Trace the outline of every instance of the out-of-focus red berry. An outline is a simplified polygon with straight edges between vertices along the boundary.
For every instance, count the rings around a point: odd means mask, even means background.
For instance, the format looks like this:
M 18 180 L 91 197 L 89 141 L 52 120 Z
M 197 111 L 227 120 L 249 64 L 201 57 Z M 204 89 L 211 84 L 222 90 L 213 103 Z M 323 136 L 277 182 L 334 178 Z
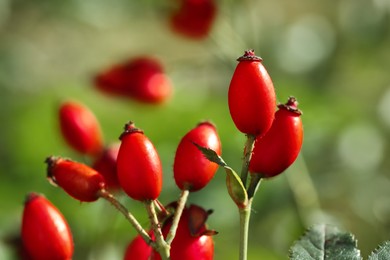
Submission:
M 120 145 L 118 142 L 107 147 L 99 157 L 97 158 L 93 164 L 93 168 L 97 171 L 104 177 L 107 189 L 111 191 L 117 191 L 121 189 L 118 178 L 117 173 L 117 158 L 119 150 Z
M 217 12 L 217 6 L 215 0 L 178 0 L 179 6 L 177 10 L 170 17 L 170 23 L 172 30 L 178 34 L 189 38 L 196 39 L 202 39 L 208 36 L 211 30 L 215 20 Z
M 42 195 L 35 193 L 29 193 L 25 202 L 22 220 L 21 234 L 23 245 L 30 257 L 35 260 L 70 260 L 72 257 L 74 249 L 73 241 L 71 232 L 67 222 L 59 210 L 48 200 Z
M 148 56 L 140 56 L 119 64 L 114 65 L 110 68 L 100 73 L 95 77 L 94 82 L 96 88 L 101 91 L 108 94 L 130 98 L 141 102 L 157 104 L 162 103 L 168 100 L 172 94 L 173 91 L 171 82 L 168 76 L 165 74 L 164 69 L 160 61 L 156 58 Z
M 59 112 L 59 120 L 61 133 L 68 144 L 74 149 L 80 153 L 95 156 L 101 152 L 103 148 L 103 139 L 100 125 L 95 116 L 85 105 L 75 101 L 65 101 L 60 105 Z

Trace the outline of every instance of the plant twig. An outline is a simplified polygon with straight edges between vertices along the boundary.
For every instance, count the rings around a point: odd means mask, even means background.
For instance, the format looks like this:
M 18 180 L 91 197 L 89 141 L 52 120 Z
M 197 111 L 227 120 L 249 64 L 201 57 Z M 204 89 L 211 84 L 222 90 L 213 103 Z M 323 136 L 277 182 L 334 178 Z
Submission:
M 153 201 L 149 200 L 144 202 L 149 218 L 156 240 L 155 241 L 155 249 L 160 255 L 163 260 L 169 260 L 170 258 L 170 247 L 165 241 L 162 233 L 160 224 L 155 210 L 154 203 Z
M 247 179 L 249 167 L 249 163 L 252 156 L 253 148 L 254 148 L 254 144 L 256 137 L 256 136 L 248 134 L 244 149 L 244 154 L 241 172 L 241 180 L 245 188 L 246 188 Z
M 171 227 L 168 234 L 166 238 L 166 242 L 169 246 L 171 244 L 176 234 L 177 228 L 183 211 L 189 194 L 189 190 L 188 189 L 184 189 L 182 192 L 178 201 L 177 207 L 175 211 Z
M 136 230 L 143 238 L 147 244 L 152 245 L 150 246 L 154 247 L 154 243 L 149 234 L 145 231 L 141 225 L 133 215 L 129 212 L 127 208 L 116 199 L 115 196 L 108 192 L 107 190 L 103 189 L 104 190 L 100 190 L 98 195 L 112 204 L 118 211 L 124 215 L 124 216 Z

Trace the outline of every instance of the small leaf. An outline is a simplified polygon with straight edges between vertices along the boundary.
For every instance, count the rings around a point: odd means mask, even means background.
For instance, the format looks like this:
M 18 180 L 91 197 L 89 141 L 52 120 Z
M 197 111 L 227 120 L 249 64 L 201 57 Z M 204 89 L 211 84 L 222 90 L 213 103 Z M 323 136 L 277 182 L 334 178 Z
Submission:
M 227 166 L 224 166 L 225 170 L 227 174 L 226 179 L 226 183 L 228 191 L 229 194 L 238 207 L 243 208 L 247 206 L 248 202 L 248 196 L 243 184 L 241 180 L 235 171 L 231 168 Z
M 382 244 L 376 249 L 371 254 L 368 259 L 369 260 L 385 260 L 390 259 L 390 241 L 387 241 Z
M 320 260 L 324 259 L 341 260 L 347 259 L 350 260 L 361 260 L 360 250 L 357 247 L 357 242 L 352 234 L 340 231 L 336 228 L 325 224 L 321 224 L 310 228 L 304 236 L 300 240 L 296 241 L 290 249 L 290 260 Z
M 193 144 L 199 149 L 208 160 L 217 164 L 223 167 L 227 166 L 227 165 L 221 157 L 213 150 L 209 148 L 201 146 L 194 142 Z
M 213 150 L 199 145 L 195 143 L 194 144 L 203 154 L 208 160 L 217 164 L 223 167 L 227 173 L 226 182 L 228 192 L 231 197 L 238 207 L 242 208 L 246 206 L 248 202 L 248 195 L 244 186 L 240 178 L 234 170 L 228 166 L 220 156 Z

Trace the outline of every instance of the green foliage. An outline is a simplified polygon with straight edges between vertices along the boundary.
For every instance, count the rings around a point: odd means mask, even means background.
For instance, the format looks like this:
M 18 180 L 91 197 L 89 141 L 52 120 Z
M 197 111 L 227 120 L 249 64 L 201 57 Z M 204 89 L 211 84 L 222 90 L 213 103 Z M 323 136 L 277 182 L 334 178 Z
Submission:
M 357 241 L 351 233 L 339 231 L 335 226 L 323 224 L 319 224 L 310 228 L 301 239 L 297 240 L 290 249 L 290 260 L 319 260 L 323 259 L 342 260 L 358 260 L 363 259 L 357 246 Z M 379 246 L 368 258 L 368 260 L 385 260 L 390 259 L 390 241 L 387 241 Z

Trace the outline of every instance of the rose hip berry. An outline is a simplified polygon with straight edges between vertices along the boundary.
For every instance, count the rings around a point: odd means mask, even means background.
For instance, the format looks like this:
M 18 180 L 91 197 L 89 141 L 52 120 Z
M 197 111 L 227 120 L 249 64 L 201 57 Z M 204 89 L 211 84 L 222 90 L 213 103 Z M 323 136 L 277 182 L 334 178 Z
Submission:
M 148 103 L 162 103 L 168 100 L 172 93 L 172 85 L 170 79 L 165 73 L 162 65 L 158 59 L 147 56 L 140 56 L 119 64 L 117 64 L 99 74 L 95 78 L 95 84 L 96 88 L 105 93 L 134 99 L 141 102 Z
M 47 177 L 51 183 L 59 186 L 72 197 L 83 202 L 89 202 L 96 201 L 99 197 L 99 192 L 105 188 L 105 181 L 102 175 L 88 166 L 74 161 L 52 156 L 46 159 L 47 166 Z
M 207 37 L 212 28 L 216 16 L 217 10 L 217 6 L 214 0 L 178 0 L 179 5 L 180 5 L 176 12 L 171 15 L 170 19 L 170 23 L 172 30 L 180 35 L 190 38 L 195 39 L 201 39 Z
M 130 243 L 127 247 L 125 253 L 124 260 L 131 260 L 135 259 L 140 260 L 149 260 L 151 255 L 153 251 L 151 246 L 147 244 L 143 238 L 139 235 L 137 235 Z
M 175 237 L 171 245 L 170 256 L 170 260 L 180 260 L 184 259 L 189 260 L 212 260 L 214 256 L 214 244 L 212 236 L 216 234 L 216 231 L 208 230 L 205 223 L 209 215 L 213 211 L 207 211 L 200 207 L 192 204 L 189 208 L 185 208 L 180 219 Z M 168 219 L 164 224 L 162 230 L 164 236 L 166 236 L 171 228 L 171 223 Z M 154 260 L 160 260 L 161 258 L 159 254 L 153 251 Z
M 231 116 L 236 127 L 243 133 L 258 136 L 264 135 L 270 128 L 274 119 L 274 115 L 276 106 L 276 97 L 274 87 L 270 77 L 262 63 L 262 58 L 255 56 L 254 50 L 247 50 L 243 56 L 237 59 L 239 62 L 235 70 L 229 86 L 228 97 L 228 103 Z
M 219 155 L 221 155 L 221 144 L 215 126 L 209 122 L 202 122 L 186 134 L 181 140 L 177 148 L 175 157 L 173 170 L 174 172 L 174 178 L 177 185 L 181 190 L 187 189 L 191 191 L 196 191 L 201 189 L 207 185 L 214 176 L 218 168 L 218 165 L 209 161 L 195 145 L 195 144 L 214 150 Z
M 104 178 L 106 184 L 106 188 L 111 191 L 117 191 L 121 189 L 117 175 L 117 168 L 116 163 L 117 157 L 119 150 L 120 145 L 118 142 L 107 147 L 99 157 L 94 161 L 92 168 L 99 172 Z
M 43 196 L 36 193 L 29 193 L 25 202 L 22 220 L 21 233 L 22 242 L 28 254 L 32 259 L 47 260 L 70 260 L 72 257 L 74 249 L 72 235 L 69 227 L 65 219 L 58 209 L 48 200 Z
M 291 165 L 296 160 L 301 148 L 303 140 L 303 128 L 301 118 L 301 112 L 297 107 L 298 103 L 294 97 L 290 97 L 285 105 L 278 105 L 279 109 L 275 114 L 275 119 L 270 130 L 262 137 L 258 137 L 255 142 L 253 153 L 249 167 L 250 174 L 260 174 L 261 176 L 266 178 L 275 176 L 281 173 Z
M 123 190 L 132 198 L 139 201 L 154 200 L 159 197 L 162 187 L 162 165 L 158 153 L 150 140 L 144 135 L 143 131 L 135 127 L 131 122 L 125 125 L 125 130 L 120 137 L 121 143 L 117 159 L 117 171 L 119 182 Z
M 99 123 L 93 113 L 85 106 L 80 103 L 73 101 L 66 101 L 61 104 L 59 110 L 59 115 L 60 129 L 63 136 L 67 143 L 74 149 L 80 153 L 95 156 L 101 152 L 103 148 L 103 139 Z

